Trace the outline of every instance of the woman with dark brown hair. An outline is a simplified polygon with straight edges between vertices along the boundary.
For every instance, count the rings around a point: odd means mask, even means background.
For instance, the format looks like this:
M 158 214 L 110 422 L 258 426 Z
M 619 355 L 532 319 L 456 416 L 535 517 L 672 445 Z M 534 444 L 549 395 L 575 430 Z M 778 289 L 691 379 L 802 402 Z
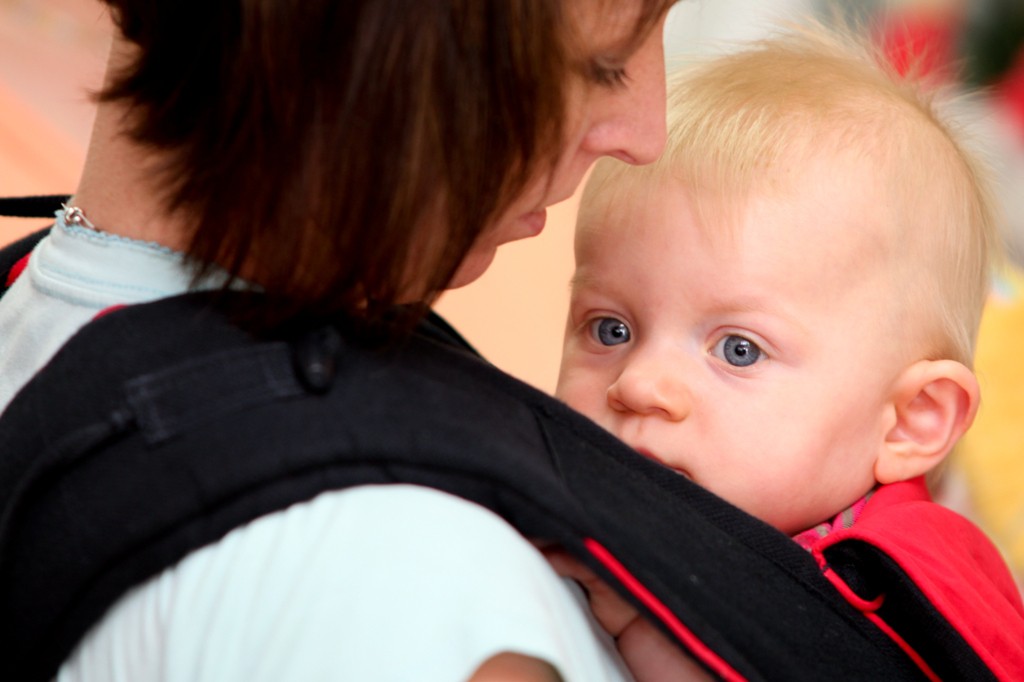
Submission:
M 297 320 L 341 318 L 351 337 L 402 340 L 441 290 L 471 282 L 487 268 L 499 244 L 539 234 L 547 206 L 569 197 L 594 160 L 608 154 L 631 163 L 649 163 L 660 153 L 664 136 L 664 68 L 660 33 L 670 0 L 387 0 L 203 1 L 107 0 L 118 28 L 81 184 L 0 305 L 0 406 L 5 406 L 74 333 L 103 310 L 206 289 L 259 292 L 231 310 L 236 325 L 257 334 Z M 618 679 L 626 673 L 575 597 L 525 539 L 490 511 L 436 490 L 412 485 L 366 486 L 334 490 L 326 483 L 301 502 L 260 516 L 166 566 L 118 597 L 79 641 L 54 644 L 62 680 L 410 679 L 517 678 Z M 324 363 L 310 362 L 304 380 L 318 390 Z

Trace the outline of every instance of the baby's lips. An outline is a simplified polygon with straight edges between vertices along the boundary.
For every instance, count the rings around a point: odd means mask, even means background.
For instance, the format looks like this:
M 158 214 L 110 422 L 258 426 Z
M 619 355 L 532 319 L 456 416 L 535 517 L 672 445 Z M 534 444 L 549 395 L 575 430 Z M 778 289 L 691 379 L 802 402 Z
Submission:
M 684 469 L 671 465 L 664 459 L 659 457 L 646 448 L 640 447 L 634 448 L 636 452 L 644 457 L 652 460 L 691 480 L 692 480 L 692 476 Z

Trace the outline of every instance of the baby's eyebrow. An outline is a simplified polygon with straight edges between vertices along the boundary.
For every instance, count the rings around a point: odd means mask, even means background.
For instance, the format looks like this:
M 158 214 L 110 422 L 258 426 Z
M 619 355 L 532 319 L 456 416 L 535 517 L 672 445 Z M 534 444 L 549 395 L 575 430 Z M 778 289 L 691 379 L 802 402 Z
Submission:
M 576 269 L 569 281 L 570 290 L 574 290 L 578 288 L 595 286 L 599 279 L 598 277 L 592 274 L 589 274 L 579 269 Z
M 760 296 L 744 296 L 713 299 L 708 303 L 708 309 L 719 315 L 738 315 L 763 314 L 780 320 L 787 325 L 802 331 L 807 331 L 807 325 L 800 314 L 787 308 L 776 297 Z
M 629 296 L 629 289 L 623 290 L 624 284 L 613 277 L 604 276 L 603 272 L 592 270 L 585 271 L 577 270 L 569 281 L 569 294 L 573 299 L 579 294 L 583 294 L 605 298 L 615 298 L 625 295 Z
M 776 309 L 771 299 L 767 298 L 752 298 L 749 296 L 736 297 L 712 299 L 709 306 L 717 312 L 734 313 L 756 313 L 761 312 L 774 313 Z

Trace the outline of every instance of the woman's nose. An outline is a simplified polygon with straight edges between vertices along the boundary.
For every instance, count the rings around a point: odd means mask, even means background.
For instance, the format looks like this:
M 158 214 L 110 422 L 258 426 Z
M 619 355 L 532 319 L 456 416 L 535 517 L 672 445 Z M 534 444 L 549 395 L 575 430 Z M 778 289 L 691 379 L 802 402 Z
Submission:
M 651 43 L 642 47 L 630 62 L 627 81 L 621 88 L 610 90 L 592 110 L 594 122 L 584 141 L 584 147 L 594 154 L 611 156 L 630 164 L 641 165 L 651 163 L 660 156 L 666 141 L 666 84 L 664 54 L 660 30 L 650 38 Z
M 672 421 L 681 421 L 689 416 L 693 407 L 693 397 L 689 387 L 679 372 L 672 371 L 663 363 L 647 361 L 642 363 L 633 363 L 626 367 L 607 391 L 607 401 L 612 410 L 621 413 L 630 413 L 658 417 Z

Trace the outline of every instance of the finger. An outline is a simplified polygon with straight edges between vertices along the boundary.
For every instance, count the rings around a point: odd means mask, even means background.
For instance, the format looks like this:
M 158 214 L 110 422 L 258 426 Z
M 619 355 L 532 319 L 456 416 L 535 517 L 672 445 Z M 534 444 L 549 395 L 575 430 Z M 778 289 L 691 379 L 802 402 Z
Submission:
M 624 599 L 587 566 L 577 559 L 560 548 L 550 548 L 542 552 L 558 574 L 578 581 L 585 588 L 592 611 L 601 626 L 613 636 L 617 637 L 627 626 L 639 617 L 637 610 Z

